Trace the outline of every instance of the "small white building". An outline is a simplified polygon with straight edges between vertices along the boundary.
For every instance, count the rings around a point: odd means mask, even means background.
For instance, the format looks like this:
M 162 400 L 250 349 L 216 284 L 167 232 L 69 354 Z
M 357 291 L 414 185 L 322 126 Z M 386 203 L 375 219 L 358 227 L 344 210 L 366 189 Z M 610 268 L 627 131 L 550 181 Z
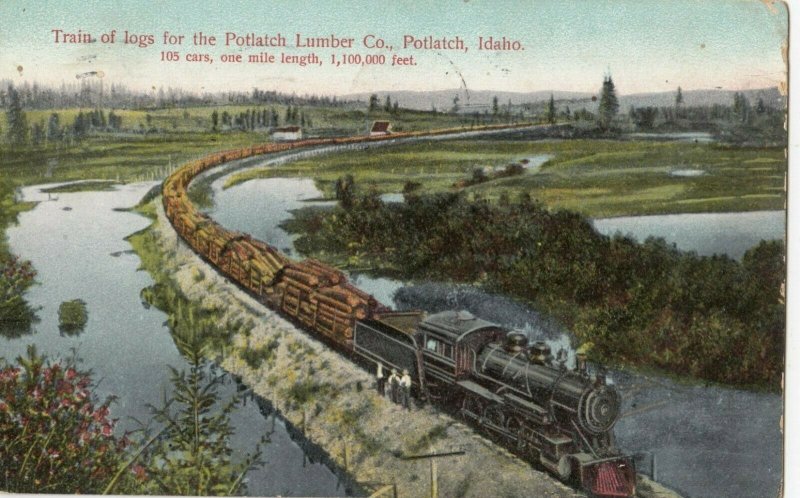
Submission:
M 302 138 L 302 128 L 299 126 L 286 126 L 284 127 L 275 128 L 272 132 L 272 136 L 273 140 L 278 141 L 289 141 L 298 140 Z
M 391 134 L 391 123 L 388 121 L 374 121 L 372 126 L 370 130 L 370 136 L 382 136 Z

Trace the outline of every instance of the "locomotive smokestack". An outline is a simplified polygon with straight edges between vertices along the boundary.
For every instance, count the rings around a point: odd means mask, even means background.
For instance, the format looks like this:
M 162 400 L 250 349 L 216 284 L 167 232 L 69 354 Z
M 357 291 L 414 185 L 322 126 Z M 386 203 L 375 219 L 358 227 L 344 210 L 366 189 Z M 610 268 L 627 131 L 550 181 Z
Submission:
M 544 365 L 548 365 L 551 363 L 552 359 L 550 347 L 545 343 L 541 341 L 537 341 L 530 347 L 529 352 L 529 361 L 536 364 Z

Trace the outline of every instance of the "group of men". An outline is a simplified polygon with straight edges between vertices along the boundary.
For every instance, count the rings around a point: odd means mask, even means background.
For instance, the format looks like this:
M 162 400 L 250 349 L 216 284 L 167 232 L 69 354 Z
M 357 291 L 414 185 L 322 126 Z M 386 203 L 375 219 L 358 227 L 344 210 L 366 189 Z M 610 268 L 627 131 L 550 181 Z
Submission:
M 385 396 L 386 392 L 386 387 L 387 381 L 389 386 L 389 396 L 392 401 L 397 404 L 401 404 L 405 409 L 410 409 L 410 402 L 411 378 L 407 370 L 402 370 L 402 375 L 398 375 L 397 369 L 392 369 L 388 379 L 384 377 L 383 368 L 382 364 L 378 363 L 376 375 L 378 392 L 381 396 Z

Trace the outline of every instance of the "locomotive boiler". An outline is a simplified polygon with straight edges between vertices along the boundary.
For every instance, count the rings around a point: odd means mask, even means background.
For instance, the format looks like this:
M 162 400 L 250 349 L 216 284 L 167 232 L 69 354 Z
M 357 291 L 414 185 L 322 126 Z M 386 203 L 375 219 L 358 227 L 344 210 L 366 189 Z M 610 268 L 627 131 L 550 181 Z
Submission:
M 201 258 L 265 305 L 280 312 L 310 332 L 348 354 L 388 368 L 406 369 L 411 373 L 414 391 L 420 398 L 454 406 L 465 420 L 485 431 L 524 458 L 599 496 L 633 496 L 635 479 L 633 462 L 615 448 L 612 429 L 619 413 L 619 398 L 612 386 L 607 385 L 602 375 L 591 377 L 581 363 L 574 369 L 568 369 L 563 362 L 554 362 L 547 347 L 539 342 L 529 346 L 524 336 L 461 311 L 449 311 L 428 316 L 421 312 L 395 312 L 351 284 L 343 273 L 316 260 L 293 261 L 269 244 L 223 227 L 194 207 L 187 193 L 190 182 L 199 174 L 220 164 L 253 156 L 327 145 L 355 146 L 364 143 L 409 137 L 442 135 L 466 130 L 454 129 L 428 132 L 399 133 L 386 137 L 348 137 L 275 143 L 217 153 L 184 165 L 167 177 L 162 188 L 164 212 L 178 234 Z M 504 127 L 489 125 L 488 131 Z

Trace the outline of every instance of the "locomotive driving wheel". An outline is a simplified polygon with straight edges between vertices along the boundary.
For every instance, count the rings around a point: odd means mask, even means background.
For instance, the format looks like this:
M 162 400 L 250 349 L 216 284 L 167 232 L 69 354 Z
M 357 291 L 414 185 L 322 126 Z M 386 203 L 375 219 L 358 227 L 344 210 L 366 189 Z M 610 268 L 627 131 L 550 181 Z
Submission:
M 484 402 L 480 399 L 470 394 L 466 394 L 463 399 L 460 413 L 461 417 L 465 420 L 473 419 L 478 420 L 481 416 L 484 410 Z
M 484 410 L 480 421 L 482 425 L 490 425 L 501 430 L 505 428 L 505 419 L 506 417 L 501 406 L 497 404 L 492 404 L 487 406 Z
M 514 416 L 508 418 L 506 429 L 511 436 L 513 442 L 517 450 L 524 451 L 528 445 L 528 431 L 520 419 Z

